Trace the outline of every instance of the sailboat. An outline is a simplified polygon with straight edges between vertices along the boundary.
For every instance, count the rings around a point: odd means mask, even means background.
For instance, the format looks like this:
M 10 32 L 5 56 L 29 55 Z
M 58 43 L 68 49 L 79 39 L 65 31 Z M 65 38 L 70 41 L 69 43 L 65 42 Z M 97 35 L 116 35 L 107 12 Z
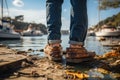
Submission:
M 30 24 L 28 27 L 28 29 L 22 32 L 21 33 L 22 36 L 42 36 L 43 34 L 40 30 L 36 30 L 35 27 L 34 27 Z
M 116 37 L 120 36 L 120 30 L 119 30 L 112 26 L 104 25 L 102 27 L 102 29 L 101 29 L 95 33 L 97 35 L 95 36 L 102 37 Z
M 13 28 L 14 28 L 14 24 L 13 26 L 10 21 L 6 20 L 3 20 L 3 0 L 1 0 L 1 11 L 2 9 L 1 13 L 2 17 L 1 16 L 2 20 L 1 18 L 0 22 L 1 20 L 0 25 L 0 39 L 3 39 L 1 40 L 6 39 L 20 39 L 21 37 L 21 35 L 19 33 L 15 32 Z M 5 1 L 6 1 L 7 0 L 5 0 Z
M 101 27 L 97 32 L 96 30 L 95 35 L 98 37 L 119 37 L 120 35 L 120 30 L 116 28 L 115 27 L 115 26 L 110 25 L 112 24 L 105 24 L 102 26 Z M 98 27 L 100 27 L 100 7 L 98 10 L 98 16 L 99 20 Z M 99 1 L 99 7 L 100 5 L 100 0 Z

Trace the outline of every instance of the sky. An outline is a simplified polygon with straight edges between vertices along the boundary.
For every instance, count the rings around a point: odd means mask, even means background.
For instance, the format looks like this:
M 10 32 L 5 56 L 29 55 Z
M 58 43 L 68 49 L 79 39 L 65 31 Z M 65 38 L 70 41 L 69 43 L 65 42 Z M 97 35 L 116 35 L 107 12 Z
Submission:
M 4 16 L 11 16 L 13 18 L 16 16 L 20 15 L 24 15 L 24 21 L 26 22 L 30 22 L 41 23 L 46 25 L 46 0 L 6 0 L 8 5 L 9 15 L 6 8 L 6 6 L 4 3 Z M 98 17 L 98 0 L 89 0 L 87 1 L 87 5 L 88 21 L 89 27 L 90 27 L 97 24 L 99 20 Z M 62 29 L 69 29 L 70 23 L 70 6 L 71 8 L 70 0 L 64 0 L 64 2 L 62 6 Z M 116 8 L 118 9 L 114 9 L 104 10 L 100 11 L 100 20 L 102 20 L 106 19 L 106 18 L 116 14 L 119 12 L 120 12 L 120 8 Z M 1 16 L 1 12 L 0 14 Z

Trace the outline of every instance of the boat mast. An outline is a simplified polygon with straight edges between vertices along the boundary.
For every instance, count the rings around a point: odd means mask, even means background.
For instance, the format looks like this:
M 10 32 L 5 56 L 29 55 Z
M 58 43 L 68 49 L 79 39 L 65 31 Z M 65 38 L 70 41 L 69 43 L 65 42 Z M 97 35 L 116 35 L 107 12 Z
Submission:
M 8 5 L 6 0 L 5 0 L 6 7 L 7 9 L 8 15 L 9 17 L 9 10 Z
M 99 8 L 98 6 L 98 27 L 100 27 L 100 0 L 97 1 L 99 1 L 98 4 Z
M 3 27 L 2 19 L 3 21 L 3 0 L 1 0 L 1 24 Z

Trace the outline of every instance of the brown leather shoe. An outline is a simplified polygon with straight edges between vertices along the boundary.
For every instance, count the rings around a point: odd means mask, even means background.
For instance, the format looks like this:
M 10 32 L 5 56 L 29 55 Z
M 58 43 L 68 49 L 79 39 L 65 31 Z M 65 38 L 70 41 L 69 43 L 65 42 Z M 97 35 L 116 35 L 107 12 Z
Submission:
M 46 55 L 49 59 L 54 61 L 58 61 L 62 59 L 62 49 L 61 45 L 59 46 L 52 46 L 48 44 L 47 46 L 46 44 L 46 48 L 45 46 L 44 51 Z
M 67 48 L 66 50 L 66 54 L 67 62 L 77 63 L 90 60 L 93 59 L 94 55 L 95 57 L 95 52 L 90 51 L 92 52 L 89 51 L 89 52 L 83 47 L 79 48 Z

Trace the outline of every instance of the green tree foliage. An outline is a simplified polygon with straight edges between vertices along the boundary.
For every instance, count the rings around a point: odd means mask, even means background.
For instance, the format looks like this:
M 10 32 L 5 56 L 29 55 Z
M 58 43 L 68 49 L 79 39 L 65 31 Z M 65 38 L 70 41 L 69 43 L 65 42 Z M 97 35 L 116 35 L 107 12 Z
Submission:
M 24 15 L 18 15 L 20 16 L 15 16 L 15 20 L 17 21 L 18 20 L 23 21 L 24 19 Z
M 104 10 L 112 8 L 119 8 L 120 6 L 120 0 L 98 0 L 100 1 L 100 5 L 99 6 L 100 10 Z
M 32 24 L 34 28 L 35 27 L 38 31 L 39 29 L 42 33 L 47 34 L 47 29 L 45 25 L 41 23 L 37 24 L 38 23 L 28 23 L 26 22 L 18 21 L 18 19 L 14 18 L 16 19 L 12 19 L 11 17 L 3 17 L 3 21 L 4 20 L 12 22 L 13 25 L 15 25 L 15 30 L 16 30 L 20 31 L 18 30 L 22 31 L 27 29 L 29 24 Z M 20 17 L 21 19 L 21 16 Z
M 32 24 L 34 28 L 35 27 L 38 31 L 39 29 L 42 33 L 47 34 L 47 29 L 45 25 L 40 23 L 39 24 L 35 23 L 32 23 L 22 22 L 14 20 L 13 23 L 15 25 L 15 29 L 18 30 L 26 30 L 27 29 L 29 24 Z
M 119 24 L 120 26 L 120 11 L 118 14 L 111 16 L 113 17 L 108 17 L 108 18 L 99 22 L 94 28 L 98 30 L 100 27 L 101 29 L 101 25 L 102 26 L 105 24 L 110 24 L 111 26 L 118 27 Z M 99 27 L 98 25 L 99 23 Z

